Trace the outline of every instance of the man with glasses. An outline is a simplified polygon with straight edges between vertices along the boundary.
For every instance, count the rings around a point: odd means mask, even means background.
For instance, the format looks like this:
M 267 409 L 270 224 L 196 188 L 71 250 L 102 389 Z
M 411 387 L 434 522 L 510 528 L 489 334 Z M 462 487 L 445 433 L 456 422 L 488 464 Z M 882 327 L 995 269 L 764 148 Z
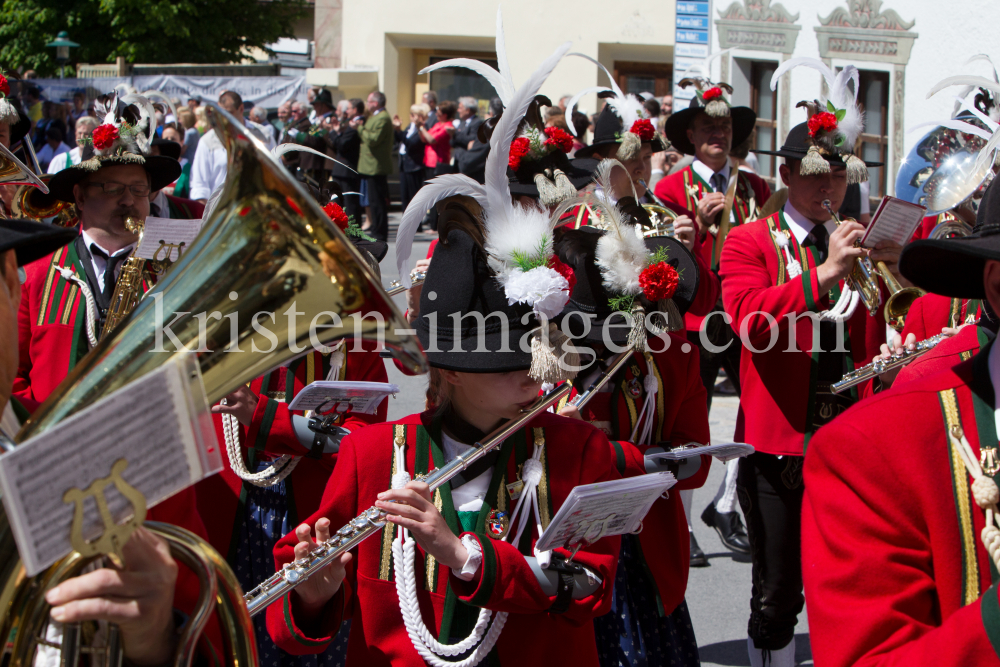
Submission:
M 126 228 L 126 218 L 144 220 L 150 213 L 150 193 L 170 184 L 182 173 L 178 160 L 164 155 L 143 155 L 132 153 L 125 143 L 104 155 L 95 155 L 92 142 L 84 147 L 80 164 L 56 173 L 48 185 L 55 199 L 76 204 L 79 220 L 79 234 L 73 243 L 26 267 L 27 275 L 19 311 L 19 336 L 20 358 L 14 395 L 42 402 L 100 337 L 107 311 L 123 264 L 135 246 L 138 237 Z

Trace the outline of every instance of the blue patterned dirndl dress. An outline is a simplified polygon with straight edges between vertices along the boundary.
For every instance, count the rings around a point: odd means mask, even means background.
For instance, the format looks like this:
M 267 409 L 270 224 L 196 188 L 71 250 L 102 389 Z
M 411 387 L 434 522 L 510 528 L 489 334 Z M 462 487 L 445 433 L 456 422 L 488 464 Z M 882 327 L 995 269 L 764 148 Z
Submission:
M 649 576 L 637 543 L 638 536 L 624 535 L 621 542 L 621 551 L 617 569 L 611 610 L 594 621 L 599 660 L 602 667 L 700 667 L 698 648 L 686 602 L 682 601 L 672 613 L 661 617 L 658 610 L 656 588 Z
M 244 591 L 250 590 L 275 573 L 273 548 L 277 541 L 295 528 L 290 524 L 286 480 L 270 487 L 260 487 L 244 482 L 245 499 L 244 512 L 237 550 L 235 573 Z M 339 667 L 345 663 L 350 621 L 346 621 L 341 627 L 339 634 L 322 654 L 295 656 L 282 651 L 275 645 L 266 629 L 266 614 L 260 614 L 253 619 L 259 657 L 259 667 Z M 261 461 L 257 467 L 257 471 L 264 470 L 271 461 Z

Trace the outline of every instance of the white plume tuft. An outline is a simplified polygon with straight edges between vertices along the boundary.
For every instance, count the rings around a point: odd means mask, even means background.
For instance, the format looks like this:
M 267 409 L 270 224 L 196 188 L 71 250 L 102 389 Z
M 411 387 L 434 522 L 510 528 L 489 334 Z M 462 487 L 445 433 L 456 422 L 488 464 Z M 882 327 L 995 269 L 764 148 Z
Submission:
M 412 250 L 413 239 L 417 228 L 429 209 L 439 201 L 451 196 L 464 195 L 472 197 L 485 208 L 487 201 L 484 186 L 467 176 L 458 174 L 448 174 L 439 176 L 427 182 L 415 195 L 404 212 L 397 232 L 395 250 L 397 271 L 402 285 L 408 289 L 411 285 L 409 273 L 406 269 Z
M 843 146 L 848 150 L 852 150 L 864 128 L 864 115 L 857 105 L 856 95 L 859 85 L 859 72 L 855 66 L 847 65 L 839 73 L 834 71 L 819 59 L 806 57 L 792 58 L 781 64 L 773 74 L 770 85 L 772 91 L 776 90 L 778 82 L 785 73 L 799 66 L 810 67 L 820 72 L 826 81 L 829 95 L 821 98 L 821 111 L 825 111 L 827 102 L 831 103 L 838 109 L 846 111 L 845 117 L 838 122 L 838 133 L 844 137 Z M 853 90 L 847 86 L 850 81 L 854 82 Z
M 485 247 L 490 259 L 490 263 L 495 272 L 501 273 L 511 266 L 516 266 L 515 255 L 527 253 L 532 256 L 552 254 L 552 231 L 549 215 L 536 208 L 514 204 L 510 213 L 498 216 L 488 213 L 485 222 Z
M 630 229 L 610 230 L 601 237 L 596 248 L 596 264 L 601 270 L 604 285 L 611 291 L 634 295 L 640 293 L 639 276 L 647 264 L 649 253 L 643 241 Z

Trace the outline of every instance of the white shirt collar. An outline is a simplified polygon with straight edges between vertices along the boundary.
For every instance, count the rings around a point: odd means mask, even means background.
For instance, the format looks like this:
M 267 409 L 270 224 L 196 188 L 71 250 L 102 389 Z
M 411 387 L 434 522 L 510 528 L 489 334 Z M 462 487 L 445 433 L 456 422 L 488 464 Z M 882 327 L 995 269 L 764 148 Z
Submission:
M 160 212 L 160 217 L 169 218 L 169 202 L 163 190 L 160 190 L 151 202 L 151 206 L 155 204 Z
M 134 243 L 118 251 L 112 253 L 98 243 L 90 236 L 88 232 L 84 230 L 81 233 L 87 248 L 90 249 L 92 245 L 96 246 L 103 251 L 110 257 L 129 253 L 134 245 Z
M 711 186 L 711 182 L 712 176 L 716 173 L 721 173 L 727 183 L 730 175 L 731 168 L 728 159 L 722 170 L 716 172 L 710 167 L 696 158 L 692 163 L 692 168 L 698 176 Z
M 795 209 L 791 202 L 785 204 L 783 211 L 790 228 L 798 243 L 802 244 L 816 224 L 812 222 Z M 837 229 L 837 223 L 832 218 L 825 222 L 824 226 L 830 235 Z

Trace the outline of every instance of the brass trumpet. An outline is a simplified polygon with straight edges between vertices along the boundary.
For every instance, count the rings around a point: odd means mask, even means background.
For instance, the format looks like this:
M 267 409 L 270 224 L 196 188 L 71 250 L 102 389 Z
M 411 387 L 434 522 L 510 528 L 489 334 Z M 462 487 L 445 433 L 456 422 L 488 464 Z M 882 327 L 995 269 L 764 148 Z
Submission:
M 890 293 L 883 310 L 886 323 L 897 331 L 902 331 L 907 313 L 915 300 L 927 293 L 918 287 L 902 287 L 898 281 L 888 268 L 883 260 L 874 265 L 868 257 L 862 257 L 855 260 L 855 265 L 846 281 L 849 287 L 858 293 L 863 304 L 872 317 L 876 315 L 880 301 L 880 290 L 878 281 L 880 275 Z M 843 222 L 833 210 L 830 200 L 824 200 L 823 205 L 839 225 Z

